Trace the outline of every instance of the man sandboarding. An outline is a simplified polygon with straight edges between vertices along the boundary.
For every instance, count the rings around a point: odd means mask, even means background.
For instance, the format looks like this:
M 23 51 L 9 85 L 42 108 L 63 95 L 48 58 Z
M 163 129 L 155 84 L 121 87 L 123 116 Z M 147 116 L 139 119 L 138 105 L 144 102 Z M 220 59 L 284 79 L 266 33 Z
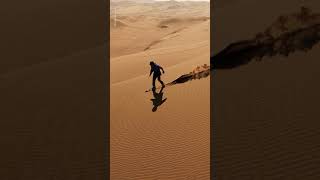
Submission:
M 163 81 L 161 79 L 161 69 L 163 74 L 165 73 L 163 68 L 152 61 L 150 63 L 151 68 L 149 78 L 153 72 L 152 88 L 156 88 L 155 85 L 156 78 L 162 85 L 163 88 L 165 85 Z

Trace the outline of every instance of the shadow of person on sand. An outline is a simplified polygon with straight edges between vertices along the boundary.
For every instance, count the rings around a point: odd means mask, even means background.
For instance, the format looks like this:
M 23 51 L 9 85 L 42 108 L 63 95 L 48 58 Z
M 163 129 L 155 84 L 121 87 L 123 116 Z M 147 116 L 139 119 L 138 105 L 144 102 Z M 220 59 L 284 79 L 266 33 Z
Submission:
M 152 102 L 154 107 L 152 108 L 152 112 L 155 112 L 159 106 L 163 104 L 167 99 L 168 98 L 163 99 L 163 91 L 164 87 L 162 86 L 158 94 L 156 91 L 156 88 L 153 88 L 152 90 L 154 98 L 155 99 L 150 99 Z

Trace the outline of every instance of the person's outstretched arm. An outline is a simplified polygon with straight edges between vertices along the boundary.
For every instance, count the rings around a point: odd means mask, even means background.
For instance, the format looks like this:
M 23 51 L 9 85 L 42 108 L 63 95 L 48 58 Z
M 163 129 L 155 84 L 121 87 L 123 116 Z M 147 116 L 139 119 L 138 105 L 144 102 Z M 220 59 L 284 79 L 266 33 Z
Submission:
M 151 68 L 149 76 L 150 77 L 153 71 Z
M 161 67 L 159 68 L 161 69 L 163 73 L 165 73 L 164 69 Z

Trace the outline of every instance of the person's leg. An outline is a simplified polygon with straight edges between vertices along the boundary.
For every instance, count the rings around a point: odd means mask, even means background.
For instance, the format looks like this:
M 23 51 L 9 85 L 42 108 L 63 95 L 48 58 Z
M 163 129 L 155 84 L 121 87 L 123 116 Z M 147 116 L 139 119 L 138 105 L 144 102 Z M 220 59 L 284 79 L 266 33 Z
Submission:
M 164 82 L 161 80 L 161 76 L 158 76 L 158 80 L 162 85 L 163 86 L 164 86 Z
M 155 76 L 153 76 L 152 85 L 154 88 L 155 86 L 155 81 L 157 77 Z

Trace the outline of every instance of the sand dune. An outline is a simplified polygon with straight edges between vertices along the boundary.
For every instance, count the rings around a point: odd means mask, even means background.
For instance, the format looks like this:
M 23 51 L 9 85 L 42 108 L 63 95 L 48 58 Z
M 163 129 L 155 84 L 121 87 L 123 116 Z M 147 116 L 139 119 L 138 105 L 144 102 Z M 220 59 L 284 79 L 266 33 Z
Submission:
M 106 28 L 105 11 L 105 5 L 104 1 L 52 0 L 45 1 L 39 0 L 17 2 L 9 1 L 3 2 L 1 6 L 1 26 L 0 30 L 1 38 L 0 86 L 1 104 L 0 112 L 1 116 L 1 132 L 0 175 L 1 179 L 15 180 L 28 179 L 39 180 L 60 179 L 79 180 L 106 179 L 108 161 L 106 156 L 107 146 L 105 107 L 106 100 L 105 75 L 105 62 L 106 46 L 104 40 Z
M 241 62 L 236 66 L 224 69 L 216 69 L 212 79 L 213 89 L 213 106 L 211 110 L 213 114 L 212 135 L 214 139 L 213 149 L 214 177 L 218 179 L 317 179 L 320 171 L 318 166 L 319 148 L 317 144 L 320 138 L 318 129 L 319 123 L 319 117 L 317 105 L 319 101 L 319 93 L 320 88 L 317 82 L 319 75 L 319 44 L 310 43 L 314 46 L 306 52 L 299 50 L 311 41 L 317 40 L 319 31 L 309 25 L 305 26 L 296 22 L 287 26 L 289 31 L 296 32 L 294 36 L 289 36 L 288 31 L 279 31 L 277 18 L 281 16 L 299 13 L 301 6 L 309 7 L 316 14 L 320 12 L 320 6 L 318 1 L 306 1 L 302 2 L 297 0 L 283 1 L 262 1 L 258 3 L 252 0 L 231 1 L 215 9 L 214 34 L 210 37 L 216 41 L 212 45 L 213 55 L 223 51 L 227 47 L 233 47 L 229 50 L 240 50 L 233 43 L 240 42 L 241 47 L 249 47 L 242 40 L 252 40 L 258 32 L 264 32 L 271 24 L 273 36 L 285 41 L 290 46 L 278 46 L 291 48 L 289 56 L 278 54 L 271 57 L 264 52 L 262 61 L 257 62 L 251 60 L 248 64 L 241 66 Z M 251 53 L 247 51 L 239 51 L 242 58 L 250 59 Z
M 128 80 L 128 79 L 143 75 L 147 75 L 149 68 L 148 61 L 153 58 L 163 66 L 167 68 L 170 68 L 182 63 L 185 64 L 189 64 L 189 66 L 185 66 L 185 70 L 181 72 L 172 73 L 172 75 L 177 77 L 170 77 L 172 80 L 181 75 L 190 72 L 194 67 L 207 63 L 208 65 L 208 60 L 206 59 L 209 48 L 209 40 L 207 39 L 209 32 L 209 22 L 207 21 L 193 26 L 187 27 L 176 32 L 171 32 L 162 36 L 148 44 L 143 44 L 146 42 L 141 42 L 132 48 L 132 52 L 138 51 L 137 47 L 142 44 L 146 47 L 141 49 L 138 53 L 134 53 L 113 58 L 111 58 L 112 63 L 111 74 L 111 83 Z M 156 36 L 160 36 L 161 34 L 152 35 L 150 35 L 150 40 Z M 117 46 L 117 42 L 112 45 Z M 198 32 L 197 36 L 193 35 Z M 117 36 L 113 37 L 117 39 Z M 124 46 L 128 46 L 126 43 Z M 115 40 L 110 42 L 115 42 Z
M 102 68 L 105 51 L 104 46 L 100 46 L 77 52 L 75 52 L 71 55 L 60 58 L 51 58 L 44 62 L 35 64 L 31 66 L 25 66 L 1 75 L 1 86 L 0 91 L 3 108 L 1 110 L 2 121 L 1 132 L 3 133 L 2 148 L 1 172 L 2 176 L 11 179 L 49 179 L 54 177 L 58 179 L 77 179 L 81 177 L 88 180 L 93 178 L 100 179 L 105 177 L 106 158 L 102 158 L 106 155 L 105 139 L 106 125 L 105 119 L 102 115 L 105 113 L 104 104 L 105 100 L 100 100 L 104 95 L 103 85 L 104 81 Z
M 234 68 L 244 64 L 246 64 L 253 60 L 261 61 L 266 59 L 263 57 L 269 57 L 282 55 L 287 57 L 295 52 L 300 51 L 307 52 L 317 45 L 320 39 L 320 19 L 312 23 L 307 26 L 301 25 L 296 28 L 290 29 L 285 28 L 282 33 L 278 31 L 276 37 L 273 36 L 270 31 L 277 29 L 268 28 L 266 34 L 259 34 L 253 39 L 242 41 L 237 42 L 231 44 L 223 50 L 215 55 L 211 58 L 211 62 L 213 69 L 221 69 Z
M 182 4 L 181 7 L 173 11 L 168 9 L 168 4 L 164 2 L 158 2 L 156 3 L 149 3 L 145 4 L 135 3 L 122 7 L 122 4 L 115 4 L 114 7 L 121 7 L 116 11 L 117 13 L 116 18 L 115 16 L 115 11 L 110 13 L 111 25 L 111 57 L 113 58 L 131 54 L 138 53 L 142 51 L 151 49 L 154 44 L 157 44 L 169 35 L 175 34 L 188 27 L 189 28 L 204 23 L 208 23 L 204 26 L 208 29 L 209 16 L 208 3 L 206 7 L 201 3 L 196 3 L 192 6 L 188 4 L 178 2 L 178 4 Z M 119 25 L 113 21 L 115 17 L 119 23 Z M 196 36 L 184 36 L 184 38 L 192 37 L 196 39 Z M 186 11 L 190 8 L 190 12 Z M 111 8 L 111 10 L 116 8 Z
M 311 9 L 302 6 L 300 12 L 287 15 L 282 15 L 278 17 L 276 21 L 263 32 L 257 34 L 254 38 L 233 43 L 228 46 L 223 50 L 215 55 L 211 59 L 211 63 L 215 69 L 224 68 L 230 68 L 240 66 L 238 65 L 249 63 L 253 58 L 261 61 L 263 57 L 280 55 L 287 56 L 297 51 L 308 51 L 317 44 L 320 39 L 320 14 L 316 13 L 312 13 Z
M 178 24 L 187 23 L 185 24 L 190 23 L 206 21 L 210 19 L 210 17 L 191 17 L 189 18 L 171 18 L 160 21 L 158 26 L 160 27 L 165 26 L 173 25 L 176 26 Z
M 129 26 L 124 22 L 120 20 L 110 19 L 110 26 L 111 30 L 113 28 L 121 28 Z
M 195 80 L 189 83 L 181 83 L 178 78 L 183 74 L 187 74 L 195 69 L 201 71 L 197 66 L 209 63 L 210 53 L 209 3 L 164 2 L 148 3 L 136 3 L 118 11 L 120 20 L 128 25 L 127 27 L 115 28 L 111 30 L 111 103 L 111 179 L 209 179 L 210 169 L 209 126 L 210 122 L 209 103 L 209 78 L 196 78 L 200 73 L 189 76 L 187 80 Z M 153 91 L 144 92 L 151 87 L 151 80 L 148 76 L 150 69 L 149 60 L 153 60 L 164 68 L 166 72 L 162 77 L 163 81 L 168 85 L 163 89 L 159 88 Z
M 20 2 L 18 7 L 14 2 L 6 2 L 1 10 L 5 15 L 0 18 L 3 23 L 0 33 L 3 34 L 2 43 L 2 48 L 0 70 L 1 74 L 41 62 L 48 61 L 48 57 L 53 58 L 57 58 L 65 56 L 75 52 L 102 45 L 103 41 L 98 40 L 101 34 L 105 33 L 105 28 L 100 31 L 92 30 L 93 27 L 97 27 L 97 24 L 106 24 L 101 11 L 92 12 L 90 11 L 102 3 L 94 2 L 84 2 L 74 5 L 73 12 L 70 11 L 72 3 L 77 4 L 78 2 L 73 0 L 69 2 L 59 1 L 49 1 L 45 2 L 38 0 L 32 0 L 32 3 L 24 2 Z M 93 35 L 90 37 L 86 35 L 91 33 Z M 64 46 L 61 46 L 61 42 L 64 42 Z

